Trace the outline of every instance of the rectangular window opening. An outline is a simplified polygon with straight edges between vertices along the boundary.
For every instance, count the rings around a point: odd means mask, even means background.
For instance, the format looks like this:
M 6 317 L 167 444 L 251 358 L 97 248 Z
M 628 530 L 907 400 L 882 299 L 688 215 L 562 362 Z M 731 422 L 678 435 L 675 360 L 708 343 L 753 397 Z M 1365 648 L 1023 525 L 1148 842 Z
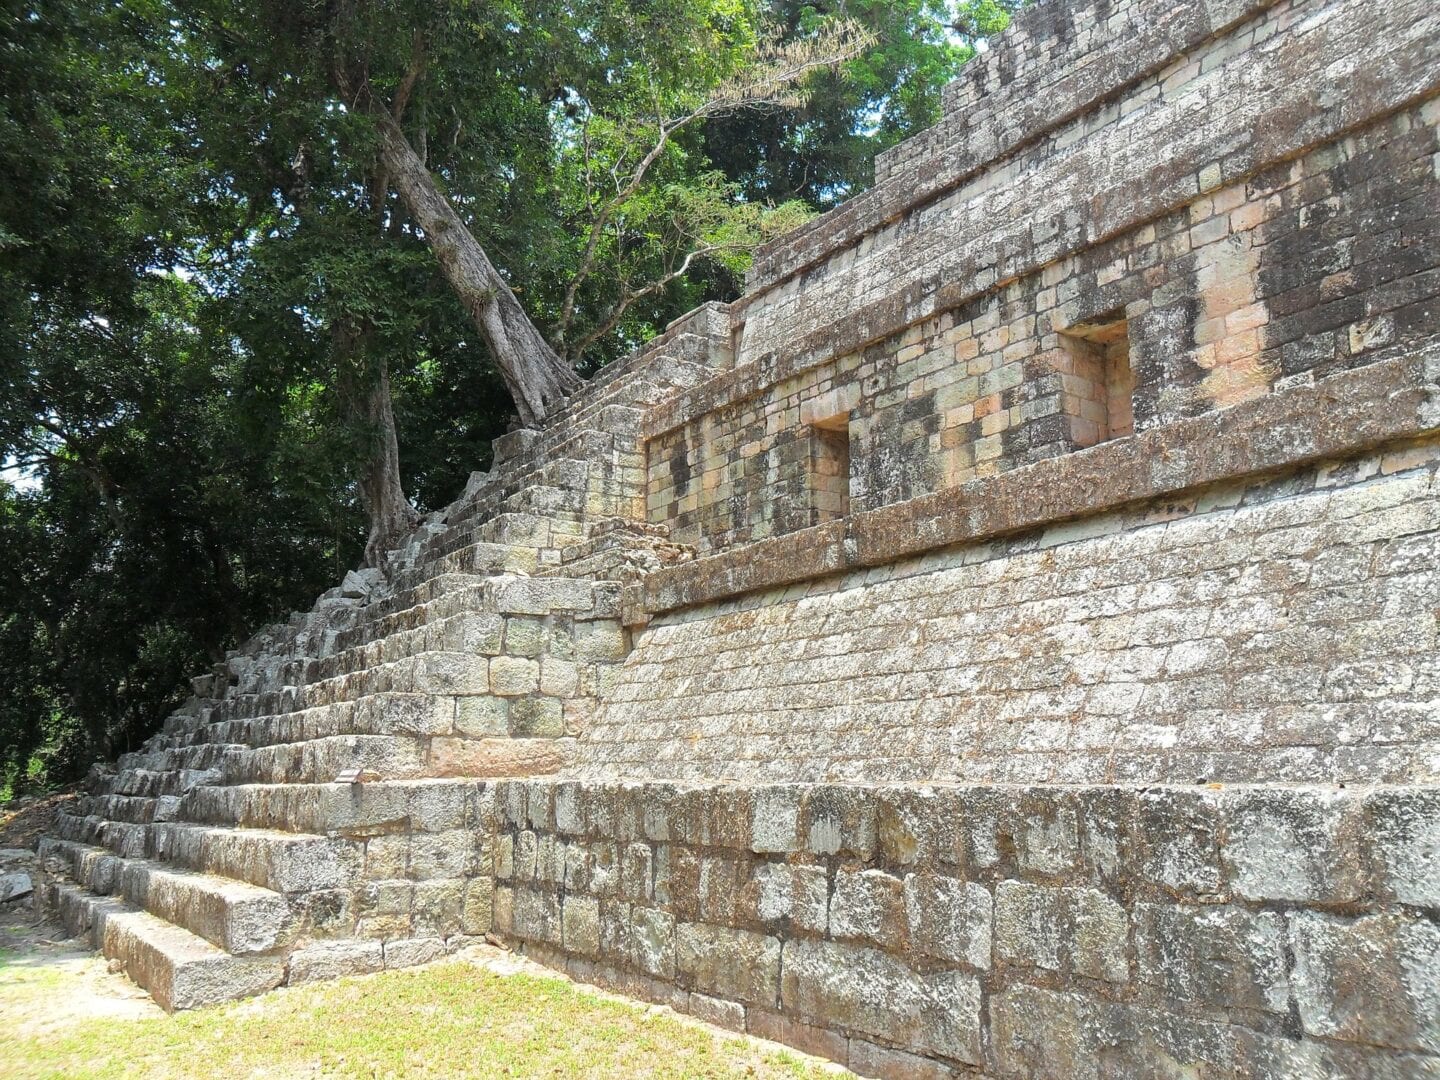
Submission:
M 1077 447 L 1082 448 L 1133 434 L 1133 400 L 1135 381 L 1130 362 L 1128 324 L 1124 312 L 1120 311 L 1068 329 L 1060 334 L 1062 345 L 1069 357 L 1071 370 L 1065 379 L 1064 411 L 1070 418 L 1071 433 Z
M 840 414 L 826 419 L 812 422 L 810 482 L 814 523 L 818 524 L 845 516 L 849 513 L 850 493 L 849 414 Z

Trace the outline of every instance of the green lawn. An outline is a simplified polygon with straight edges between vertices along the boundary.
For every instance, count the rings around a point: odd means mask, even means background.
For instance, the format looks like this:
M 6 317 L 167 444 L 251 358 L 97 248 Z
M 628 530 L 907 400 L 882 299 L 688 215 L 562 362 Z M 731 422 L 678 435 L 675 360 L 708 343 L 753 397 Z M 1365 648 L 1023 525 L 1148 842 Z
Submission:
M 46 1016 L 75 974 L 14 954 L 0 954 L 0 1073 L 10 1078 L 83 1077 L 205 1078 L 326 1076 L 561 1077 L 629 1078 L 818 1077 L 830 1072 L 782 1051 L 769 1051 L 667 1014 L 585 991 L 559 978 L 523 973 L 501 975 L 465 960 L 278 991 L 254 1000 L 168 1017 Z

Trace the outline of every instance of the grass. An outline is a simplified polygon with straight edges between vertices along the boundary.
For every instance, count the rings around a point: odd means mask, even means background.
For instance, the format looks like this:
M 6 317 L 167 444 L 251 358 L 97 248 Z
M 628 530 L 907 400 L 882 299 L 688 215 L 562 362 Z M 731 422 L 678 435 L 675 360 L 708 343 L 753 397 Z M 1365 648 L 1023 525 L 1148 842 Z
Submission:
M 253 1000 L 167 1017 L 125 1018 L 76 1016 L 61 1023 L 34 1023 L 74 977 L 50 965 L 21 962 L 19 955 L 0 952 L 0 1029 L 8 1029 L 0 1055 L 0 1072 L 9 1078 L 82 1077 L 206 1078 L 381 1077 L 808 1078 L 829 1074 L 821 1067 L 641 1006 L 595 994 L 559 978 L 526 974 L 499 974 L 464 960 L 277 991 Z

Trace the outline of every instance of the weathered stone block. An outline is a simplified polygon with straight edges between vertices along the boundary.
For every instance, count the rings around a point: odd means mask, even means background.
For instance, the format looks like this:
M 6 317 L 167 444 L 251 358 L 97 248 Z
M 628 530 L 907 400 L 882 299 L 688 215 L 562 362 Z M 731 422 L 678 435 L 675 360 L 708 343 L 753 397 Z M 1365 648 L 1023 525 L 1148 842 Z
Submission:
M 744 1032 L 746 1028 L 746 1008 L 739 1003 L 715 998 L 699 992 L 692 992 L 689 996 L 688 1005 L 690 1013 L 700 1020 L 733 1031 Z
M 430 937 L 426 938 L 411 938 L 384 942 L 384 966 L 388 969 L 403 968 L 433 962 L 444 958 L 447 954 L 445 941 L 439 938 Z
M 447 937 L 460 931 L 464 881 L 456 879 L 417 881 L 414 887 L 411 924 L 415 934 Z
M 536 692 L 539 688 L 540 665 L 537 661 L 521 657 L 507 656 L 497 656 L 491 662 L 489 676 L 489 689 L 491 693 L 503 696 L 521 696 Z
M 1434 908 L 1440 906 L 1440 875 L 1436 869 L 1440 864 L 1440 792 L 1432 788 L 1375 792 L 1365 799 L 1363 834 L 1376 869 L 1377 887 L 1383 896 L 1405 903 Z
M 750 848 L 760 853 L 787 853 L 799 850 L 798 821 L 802 789 L 795 787 L 765 787 L 755 793 Z
M 830 904 L 830 934 L 835 938 L 865 939 L 891 951 L 900 951 L 906 942 L 907 922 L 904 881 L 882 870 L 850 870 L 842 868 L 836 871 L 834 891 Z
M 761 863 L 756 866 L 753 873 L 754 908 L 757 919 L 763 922 L 785 919 L 798 928 L 822 933 L 826 930 L 829 886 L 827 872 L 823 866 L 777 863 Z
M 599 901 L 594 897 L 568 896 L 563 899 L 562 912 L 562 932 L 563 946 L 568 953 L 586 957 L 598 956 L 600 946 L 600 926 Z
M 675 973 L 675 919 L 667 912 L 653 908 L 635 906 L 632 910 L 632 941 L 635 963 L 647 975 L 666 980 L 673 980 Z
M 471 736 L 503 736 L 508 734 L 508 704 L 507 699 L 486 694 L 460 697 L 456 699 L 455 729 L 461 734 Z
M 1319 1037 L 1440 1054 L 1440 930 L 1430 920 L 1404 913 L 1369 915 L 1354 919 L 1315 912 L 1295 912 L 1290 918 L 1289 942 L 1295 956 L 1293 979 L 1294 996 L 1305 1031 Z
M 1062 948 L 1069 931 L 1066 889 L 1005 880 L 996 886 L 994 905 L 995 956 L 1003 963 L 1059 971 L 1062 967 Z
M 293 985 L 350 975 L 371 973 L 382 970 L 384 966 L 383 945 L 378 941 L 326 941 L 310 945 L 290 954 L 288 982 Z
M 516 698 L 511 701 L 509 711 L 510 732 L 517 737 L 542 738 L 557 738 L 565 734 L 561 702 L 558 698 L 536 696 Z
M 750 932 L 705 924 L 681 923 L 675 929 L 675 965 L 678 972 L 691 988 L 714 996 L 773 1007 L 778 1003 L 781 944 L 776 938 Z
M 934 1054 L 977 1065 L 981 1060 L 980 984 L 972 977 L 955 971 L 920 975 L 896 958 L 872 949 L 829 942 L 791 940 L 783 945 L 781 996 L 784 1007 L 809 1022 L 851 1029 L 912 1047 L 921 1054 Z
M 1114 983 L 1123 983 L 1129 980 L 1128 936 L 1129 921 L 1125 908 L 1106 894 L 1093 889 L 1075 889 L 1072 894 L 1073 935 L 1070 942 L 1072 971 L 1082 976 Z
M 988 889 L 977 883 L 930 873 L 908 874 L 904 880 L 904 890 L 910 950 L 920 956 L 939 958 L 987 971 L 991 963 L 992 898 Z
M 1314 903 L 1342 903 L 1357 899 L 1369 889 L 1368 876 L 1361 861 L 1362 827 L 1358 801 L 1346 793 L 1309 788 L 1251 791 L 1229 797 L 1224 804 L 1225 832 L 1222 850 L 1227 877 L 1236 896 L 1255 901 L 1287 900 Z
M 1271 912 L 1255 912 L 1231 906 L 1200 906 L 1149 903 L 1134 905 L 1137 976 L 1167 1001 L 1196 1003 L 1221 1008 L 1256 1010 L 1283 1014 L 1287 1011 L 1290 989 L 1285 956 L 1285 930 L 1281 916 Z
M 494 879 L 487 877 L 476 877 L 467 882 L 464 889 L 461 925 L 462 932 L 469 935 L 483 935 L 490 932 L 494 927 L 494 896 L 495 892 Z

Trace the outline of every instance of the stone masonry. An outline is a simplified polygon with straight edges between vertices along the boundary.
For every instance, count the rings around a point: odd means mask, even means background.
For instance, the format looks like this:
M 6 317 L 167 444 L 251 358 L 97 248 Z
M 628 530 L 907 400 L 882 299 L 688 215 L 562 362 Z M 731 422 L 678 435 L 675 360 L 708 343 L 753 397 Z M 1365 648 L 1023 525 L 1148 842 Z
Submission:
M 353 573 L 308 611 L 267 629 L 194 685 L 195 695 L 142 750 L 92 774 L 90 792 L 42 845 L 40 903 L 118 962 L 168 1009 L 194 1007 L 291 983 L 424 962 L 487 934 L 573 975 L 888 1077 L 1440 1077 L 1440 11 L 1419 0 L 1041 0 L 947 89 L 941 123 L 880 157 L 872 190 L 759 251 L 743 298 L 698 309 L 586 387 L 545 429 L 505 435 L 491 468 L 391 554 L 391 573 Z

